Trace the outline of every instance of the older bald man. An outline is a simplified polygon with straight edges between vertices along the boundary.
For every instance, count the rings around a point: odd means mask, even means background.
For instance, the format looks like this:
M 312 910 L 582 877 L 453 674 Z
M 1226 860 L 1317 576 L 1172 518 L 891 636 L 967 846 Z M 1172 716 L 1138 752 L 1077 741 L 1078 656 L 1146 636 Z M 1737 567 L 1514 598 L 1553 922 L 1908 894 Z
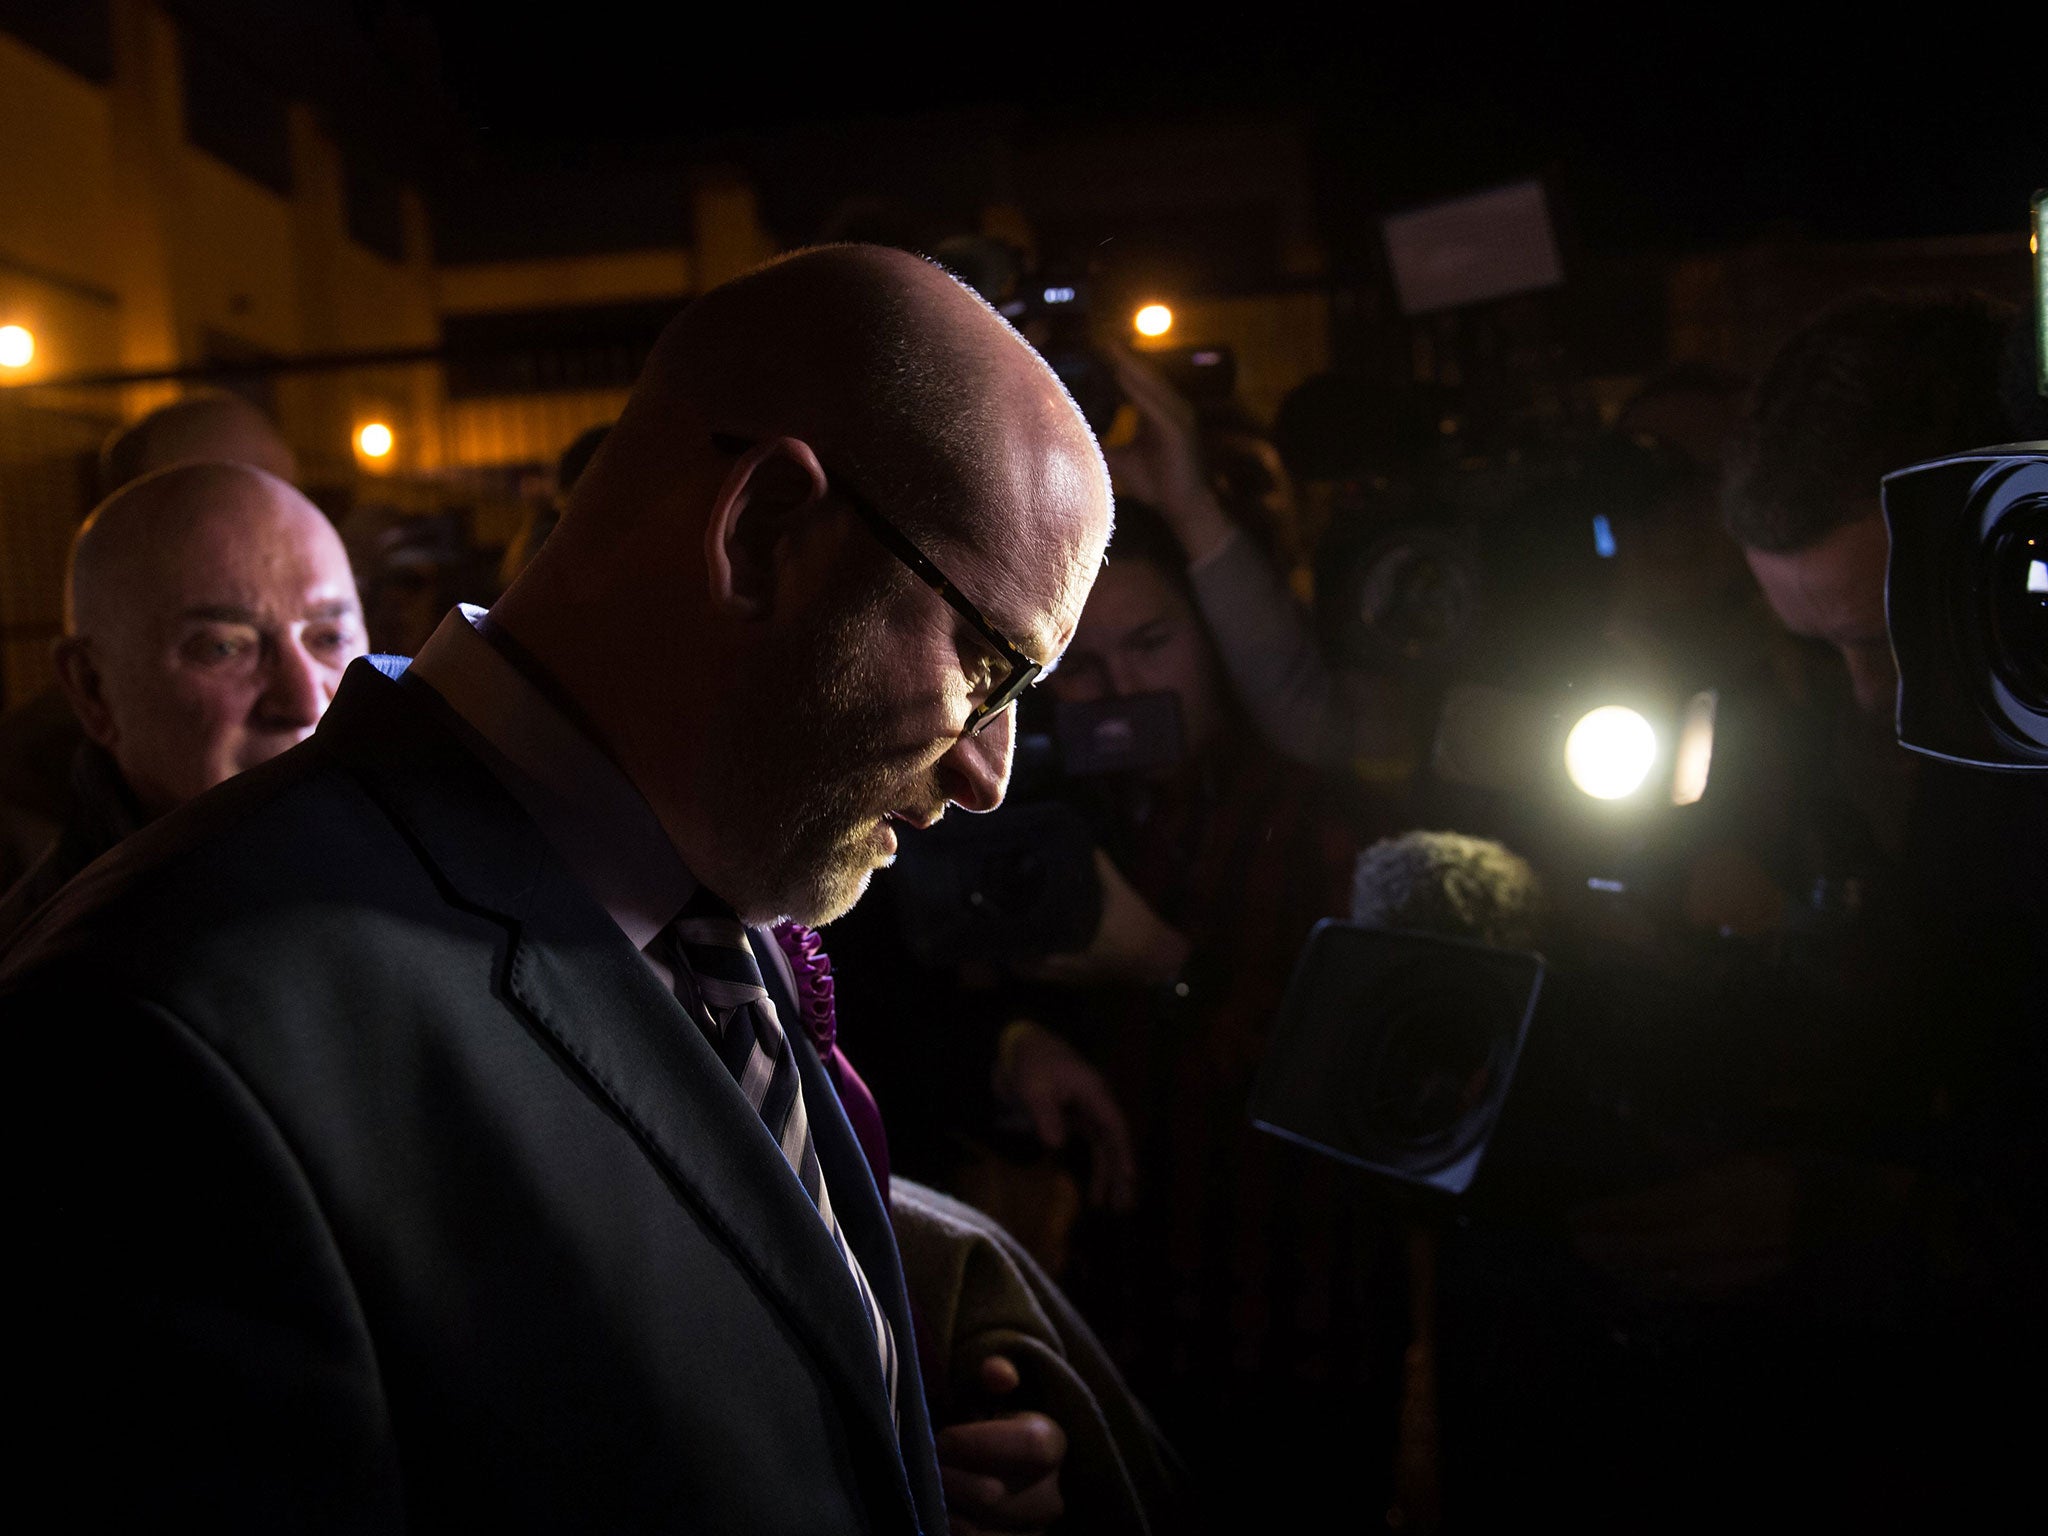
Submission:
M 77 718 L 59 688 L 51 687 L 0 714 L 0 889 L 5 889 L 35 865 L 58 831 L 80 811 L 72 781 L 73 760 L 83 738 Z M 100 496 L 107 498 L 144 476 L 175 465 L 200 462 L 247 464 L 292 483 L 297 481 L 296 455 L 266 416 L 250 403 L 232 394 L 205 392 L 163 405 L 113 434 L 102 447 L 99 460 Z
M 64 1368 L 27 1386 L 42 1409 L 37 1464 L 95 1470 L 64 1481 L 79 1519 L 202 1510 L 211 1528 L 786 1531 L 937 1531 L 947 1520 L 890 1222 L 818 1055 L 782 1009 L 759 923 L 843 912 L 893 850 L 897 825 L 997 805 L 1008 781 L 1012 701 L 1070 638 L 1109 532 L 1109 485 L 1090 433 L 1052 374 L 998 316 L 941 271 L 901 254 L 847 247 L 794 256 L 702 297 L 669 330 L 553 538 L 493 612 L 452 614 L 402 679 L 355 667 L 310 745 L 170 817 L 68 888 L 18 940 L 0 983 L 12 1037 L 5 1124 L 38 1152 L 12 1161 L 20 1237 L 53 1287 L 33 1315 Z
M 56 651 L 60 687 L 86 738 L 73 760 L 70 815 L 47 852 L 0 902 L 0 942 L 66 882 L 139 826 L 312 735 L 349 662 L 366 650 L 362 620 L 346 551 L 325 516 L 289 484 L 252 466 L 195 463 L 150 474 L 118 491 L 93 512 L 74 540 L 65 581 L 65 634 Z

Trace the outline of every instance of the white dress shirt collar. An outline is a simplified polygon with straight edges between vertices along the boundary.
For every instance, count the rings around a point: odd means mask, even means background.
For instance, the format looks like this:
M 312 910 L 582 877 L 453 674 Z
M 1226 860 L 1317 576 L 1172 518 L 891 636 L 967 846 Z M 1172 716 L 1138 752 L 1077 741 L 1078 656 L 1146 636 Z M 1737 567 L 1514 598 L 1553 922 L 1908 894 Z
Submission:
M 464 604 L 445 618 L 411 664 L 410 675 L 434 689 L 489 749 L 487 764 L 534 819 L 574 875 L 603 906 L 635 949 L 644 949 L 679 912 L 698 885 L 643 796 L 609 755 L 479 630 L 486 610 Z

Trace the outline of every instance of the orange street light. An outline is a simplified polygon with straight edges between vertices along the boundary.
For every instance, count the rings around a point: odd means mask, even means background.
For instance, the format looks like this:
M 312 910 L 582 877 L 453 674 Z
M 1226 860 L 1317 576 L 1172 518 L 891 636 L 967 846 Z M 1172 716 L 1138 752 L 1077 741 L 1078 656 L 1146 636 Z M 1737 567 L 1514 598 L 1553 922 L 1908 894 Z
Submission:
M 386 423 L 373 421 L 362 426 L 356 434 L 356 445 L 364 456 L 371 459 L 383 459 L 391 453 L 396 441 L 392 430 Z
M 1174 317 L 1171 310 L 1166 305 L 1154 303 L 1141 307 L 1136 313 L 1133 321 L 1134 327 L 1139 334 L 1148 337 L 1158 337 L 1167 333 L 1172 326 Z
M 9 369 L 23 369 L 30 363 L 35 353 L 35 338 L 27 328 L 17 324 L 0 325 L 0 366 Z

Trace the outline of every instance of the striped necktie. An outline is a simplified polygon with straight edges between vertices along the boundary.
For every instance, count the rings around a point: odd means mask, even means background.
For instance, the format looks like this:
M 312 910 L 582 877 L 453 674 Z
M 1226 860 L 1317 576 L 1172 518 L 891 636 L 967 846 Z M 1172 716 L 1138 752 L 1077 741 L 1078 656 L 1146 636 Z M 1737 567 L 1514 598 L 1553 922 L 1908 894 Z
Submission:
M 725 904 L 701 889 L 649 948 L 681 980 L 687 971 L 702 1005 L 698 1022 L 751 1105 L 775 1139 L 784 1159 L 815 1206 L 850 1275 L 874 1333 L 892 1417 L 898 1414 L 898 1354 L 890 1324 L 837 1221 L 812 1136 L 794 1054 L 765 987 L 744 926 Z M 685 988 L 678 984 L 677 994 L 687 1010 L 693 1006 Z

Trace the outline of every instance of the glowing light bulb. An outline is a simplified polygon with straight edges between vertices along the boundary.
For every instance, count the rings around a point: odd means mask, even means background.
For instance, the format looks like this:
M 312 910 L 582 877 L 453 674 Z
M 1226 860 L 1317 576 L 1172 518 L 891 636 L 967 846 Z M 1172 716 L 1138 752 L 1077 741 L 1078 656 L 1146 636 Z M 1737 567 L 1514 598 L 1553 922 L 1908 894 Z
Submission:
M 357 447 L 367 458 L 380 459 L 390 454 L 395 442 L 394 435 L 390 427 L 382 422 L 371 422 L 361 427 L 357 435 Z
M 1671 794 L 1672 805 L 1688 805 L 1696 803 L 1704 796 L 1711 768 L 1718 693 L 1714 690 L 1704 690 L 1694 695 L 1687 705 L 1679 732 Z
M 1155 303 L 1143 306 L 1135 314 L 1133 324 L 1139 334 L 1149 337 L 1156 337 L 1166 334 L 1173 325 L 1173 314 L 1167 306 Z
M 1565 765 L 1573 785 L 1593 798 L 1609 800 L 1624 798 L 1643 785 L 1658 752 L 1655 731 L 1640 713 L 1624 706 L 1612 705 L 1592 709 L 1573 726 L 1565 743 Z
M 35 338 L 27 328 L 17 324 L 0 326 L 0 367 L 18 369 L 26 367 L 33 358 L 35 351 Z

